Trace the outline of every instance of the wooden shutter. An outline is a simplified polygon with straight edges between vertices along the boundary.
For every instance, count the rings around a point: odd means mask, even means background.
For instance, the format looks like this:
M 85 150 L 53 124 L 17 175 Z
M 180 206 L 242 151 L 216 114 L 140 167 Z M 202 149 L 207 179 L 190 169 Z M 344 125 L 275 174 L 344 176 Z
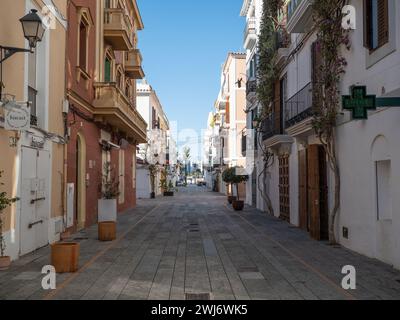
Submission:
M 378 0 L 378 47 L 380 47 L 389 42 L 389 26 L 388 5 L 388 0 Z
M 372 18 L 371 13 L 372 15 L 372 5 L 371 0 L 364 0 L 364 12 L 365 16 L 364 27 L 364 47 L 371 49 L 372 45 L 371 44 L 371 39 L 372 33 L 371 35 L 372 29 L 372 23 L 371 25 Z
M 111 80 L 111 62 L 107 57 L 105 60 L 105 82 L 110 82 Z
M 312 49 L 311 47 L 312 52 L 311 56 L 312 64 L 311 62 L 312 70 L 312 82 L 315 83 L 318 81 L 318 72 L 322 64 L 322 56 L 320 47 L 320 43 L 317 41 L 315 41 L 312 45 Z
M 310 145 L 308 149 L 308 208 L 310 220 L 309 223 L 310 234 L 313 239 L 320 240 L 320 207 L 319 203 L 320 197 L 320 192 L 319 169 L 319 145 Z
M 226 118 L 225 120 L 228 125 L 230 122 L 230 104 L 228 100 L 226 103 L 226 111 L 225 116 L 226 114 Z
M 280 117 L 281 111 L 281 100 L 280 102 L 281 94 L 281 85 L 280 80 L 275 81 L 274 90 L 274 120 L 273 118 L 274 124 L 274 133 L 276 134 L 280 134 L 281 132 L 281 121 Z
M 307 183 L 307 150 L 302 150 L 298 152 L 299 164 L 299 222 L 300 228 L 304 230 L 308 230 L 308 210 L 307 205 L 308 201 L 307 200 L 308 196 Z

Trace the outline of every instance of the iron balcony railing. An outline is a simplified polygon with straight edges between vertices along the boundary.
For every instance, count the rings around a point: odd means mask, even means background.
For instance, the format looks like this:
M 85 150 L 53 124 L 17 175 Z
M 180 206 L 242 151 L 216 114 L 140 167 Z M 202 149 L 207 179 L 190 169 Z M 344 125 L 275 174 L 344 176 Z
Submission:
M 275 113 L 271 113 L 269 117 L 263 120 L 261 129 L 262 135 L 262 140 L 264 141 L 276 135 L 282 134 L 282 132 L 280 126 L 278 128 L 275 117 Z
M 285 112 L 286 128 L 290 127 L 298 123 L 307 118 L 312 116 L 313 112 L 312 111 L 313 103 L 312 84 L 311 82 L 308 84 L 288 100 L 286 101 L 285 106 Z
M 257 90 L 257 83 L 256 79 L 251 79 L 253 80 L 248 80 L 246 84 L 246 93 L 248 97 L 251 94 L 255 94 Z
M 286 31 L 282 29 L 278 29 L 275 33 L 275 50 L 278 50 L 282 48 L 286 48 L 289 46 L 290 42 L 290 37 L 286 32 Z

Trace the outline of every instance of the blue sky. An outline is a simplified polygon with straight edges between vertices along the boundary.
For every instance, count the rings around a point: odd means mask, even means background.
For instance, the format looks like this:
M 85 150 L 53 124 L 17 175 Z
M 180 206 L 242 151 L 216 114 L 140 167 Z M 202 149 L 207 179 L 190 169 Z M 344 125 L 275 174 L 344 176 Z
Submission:
M 243 0 L 137 0 L 146 29 L 139 33 L 139 47 L 143 56 L 143 67 L 146 74 L 146 78 L 156 91 L 170 121 L 178 121 L 178 131 L 189 128 L 195 130 L 199 133 L 206 127 L 208 114 L 212 109 L 219 90 L 221 66 L 225 60 L 229 51 L 243 51 L 243 33 L 245 18 L 239 16 Z

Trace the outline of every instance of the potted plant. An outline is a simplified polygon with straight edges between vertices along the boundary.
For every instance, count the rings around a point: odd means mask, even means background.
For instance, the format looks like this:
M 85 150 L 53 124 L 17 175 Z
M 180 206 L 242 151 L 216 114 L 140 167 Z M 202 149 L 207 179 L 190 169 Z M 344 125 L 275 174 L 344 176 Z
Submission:
M 51 244 L 51 264 L 55 269 L 57 273 L 72 273 L 78 271 L 79 261 L 80 247 L 79 243 L 75 242 L 62 242 L 58 243 Z
M 110 162 L 106 162 L 104 166 L 104 172 L 102 176 L 102 182 L 99 187 L 101 192 L 102 198 L 98 202 L 98 236 L 100 241 L 110 241 L 116 238 L 117 205 L 117 199 L 120 193 L 119 190 L 119 182 L 115 174 Z
M 158 171 L 158 169 L 156 165 L 152 164 L 153 165 L 150 165 L 148 169 L 149 171 L 150 179 L 151 191 L 150 198 L 153 199 L 155 198 L 155 185 L 156 175 Z
M 233 195 L 233 178 L 235 174 L 235 168 L 227 168 L 222 174 L 222 179 L 226 184 L 228 190 L 229 185 L 231 188 L 231 194 L 230 196 L 228 191 L 228 203 L 231 204 L 233 203 L 233 200 L 236 200 L 236 196 Z
M 165 169 L 161 171 L 160 187 L 164 196 L 171 197 L 169 196 L 174 196 L 174 191 L 176 191 L 176 190 L 173 185 L 172 181 L 170 181 L 168 182 L 167 174 L 167 170 Z
M 3 219 L 2 214 L 4 209 L 8 208 L 10 206 L 15 202 L 18 201 L 18 198 L 8 198 L 7 193 L 5 192 L 0 192 L 0 270 L 4 270 L 8 269 L 11 264 L 11 259 L 9 256 L 5 256 L 5 250 L 6 248 L 5 241 L 3 233 Z M 0 171 L 0 179 L 2 176 L 3 171 Z M 0 182 L 0 186 L 4 184 Z
M 178 191 L 176 190 L 178 189 L 174 188 L 172 181 L 169 181 L 169 182 L 165 191 L 164 192 L 164 196 L 174 196 L 174 191 Z
M 117 221 L 117 199 L 120 193 L 119 190 L 119 182 L 116 176 L 112 167 L 111 162 L 106 162 L 104 165 L 104 171 L 102 175 L 101 183 L 99 185 L 99 190 L 101 194 L 101 199 L 98 200 L 98 222 L 109 221 Z
M 241 169 L 244 169 L 240 167 L 234 167 L 232 179 L 232 184 L 236 187 L 237 195 L 237 199 L 233 200 L 232 204 L 235 211 L 242 211 L 244 207 L 244 201 L 240 200 L 239 184 L 240 184 L 247 181 L 249 177 L 247 176 L 249 175 L 244 175 L 240 174 Z

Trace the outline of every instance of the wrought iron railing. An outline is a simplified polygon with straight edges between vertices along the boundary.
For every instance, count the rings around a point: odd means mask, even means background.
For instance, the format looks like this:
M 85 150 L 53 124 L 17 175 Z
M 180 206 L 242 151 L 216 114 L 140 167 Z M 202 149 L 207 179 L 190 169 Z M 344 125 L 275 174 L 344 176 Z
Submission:
M 271 113 L 269 117 L 263 120 L 261 129 L 262 137 L 263 141 L 264 141 L 274 136 L 282 133 L 279 125 L 278 127 L 275 118 L 275 113 Z
M 247 96 L 251 94 L 252 94 L 256 93 L 257 89 L 257 82 L 254 78 L 253 80 L 248 80 L 246 84 L 246 92 Z
M 286 128 L 290 127 L 302 121 L 307 118 L 312 116 L 313 112 L 312 108 L 313 104 L 312 84 L 311 82 L 302 89 L 288 100 L 286 101 L 285 106 L 285 112 Z

